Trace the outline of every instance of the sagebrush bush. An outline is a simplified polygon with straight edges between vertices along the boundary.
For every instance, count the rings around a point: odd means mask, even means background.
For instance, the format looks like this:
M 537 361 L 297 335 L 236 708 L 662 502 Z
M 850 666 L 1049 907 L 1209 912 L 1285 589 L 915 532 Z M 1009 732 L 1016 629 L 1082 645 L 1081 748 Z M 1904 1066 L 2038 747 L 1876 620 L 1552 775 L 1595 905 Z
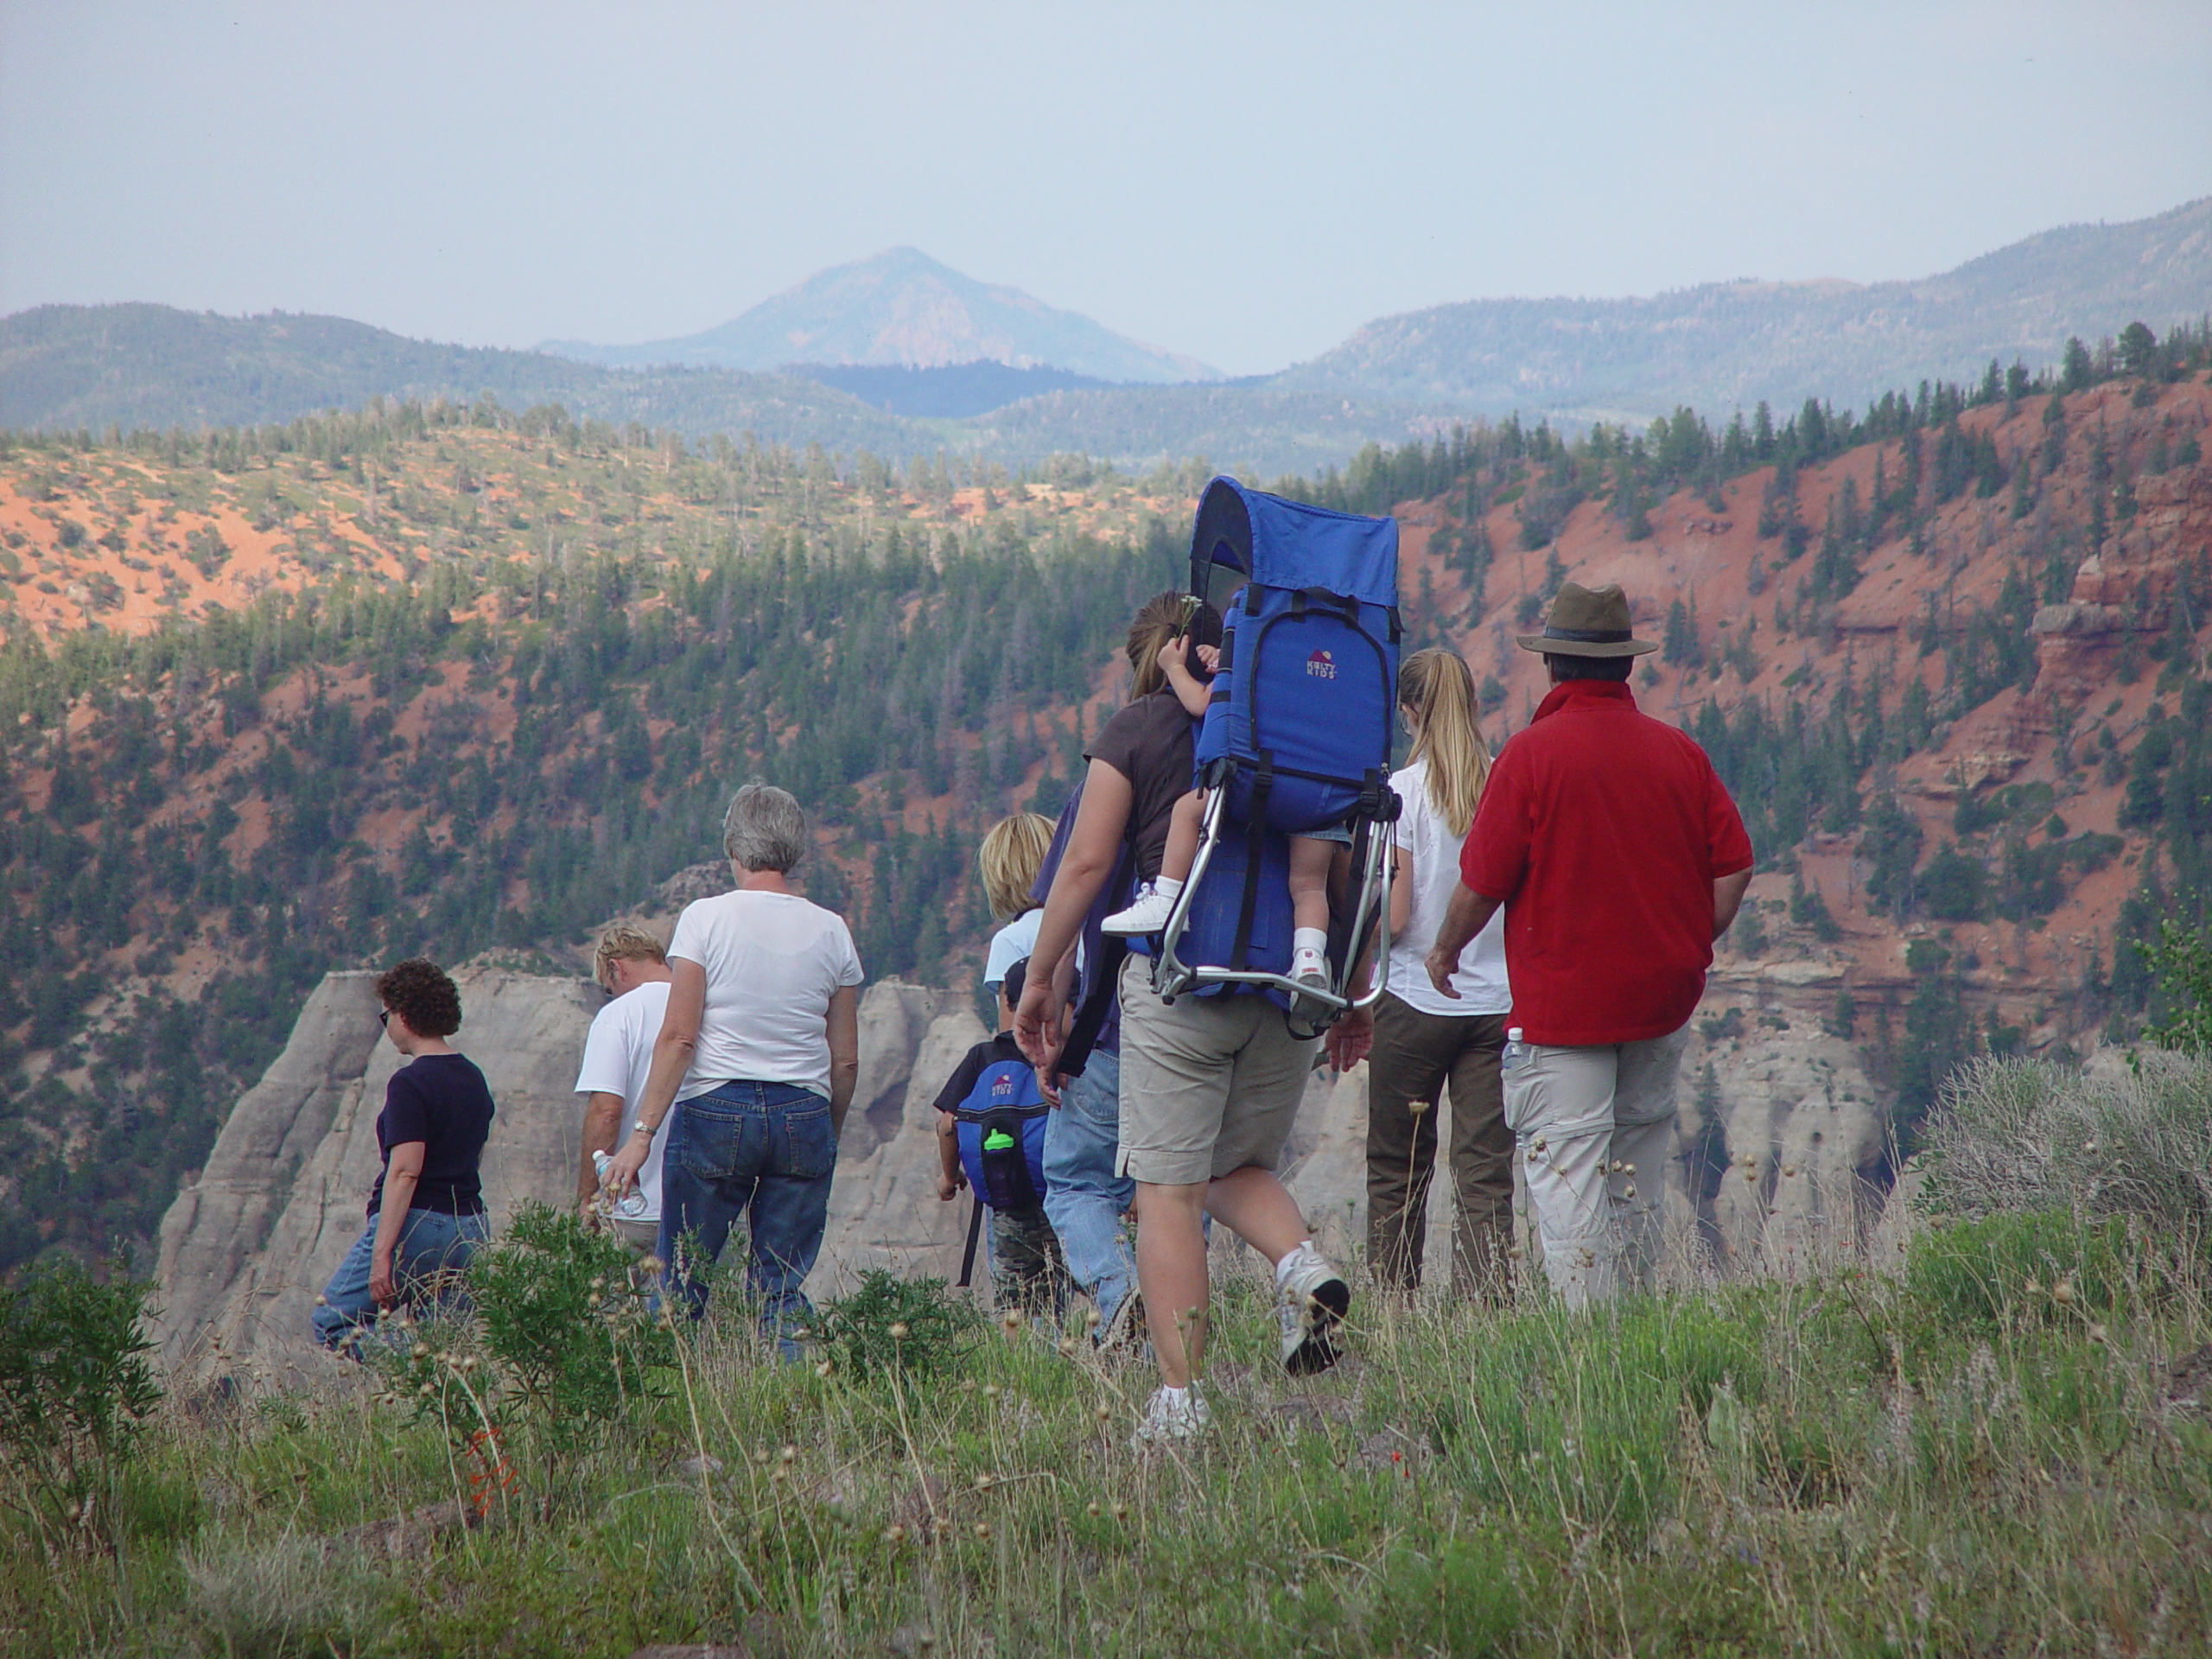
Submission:
M 161 1397 L 161 1387 L 144 1356 L 153 1348 L 141 1328 L 152 1285 L 119 1274 L 102 1281 L 72 1258 L 58 1255 L 36 1263 L 0 1293 L 0 1500 L 48 1536 L 58 1536 L 64 1510 L 85 1516 L 91 1494 L 129 1446 Z
M 2212 1056 L 2155 1051 L 2139 1055 L 2126 1071 L 2092 1076 L 2042 1060 L 1984 1058 L 1956 1072 L 1924 1126 L 1925 1208 L 1954 1215 L 1978 1217 L 2005 1211 L 2057 1211 L 2093 1217 L 2133 1216 L 2159 1234 L 2200 1253 L 2212 1246 Z
M 853 1293 L 820 1306 L 814 1333 L 834 1368 L 855 1378 L 893 1369 L 916 1376 L 932 1376 L 952 1370 L 982 1326 L 973 1302 L 949 1295 L 943 1279 L 905 1280 L 885 1269 L 865 1272 Z
M 673 1337 L 650 1306 L 650 1290 L 628 1249 L 608 1235 L 590 1231 L 573 1215 L 532 1200 L 519 1206 L 495 1246 L 478 1253 L 467 1273 L 478 1328 L 485 1351 L 494 1363 L 501 1399 L 566 1432 L 588 1429 L 619 1416 L 626 1402 L 648 1393 L 651 1375 L 673 1363 Z M 434 1351 L 411 1356 L 412 1364 L 439 1363 Z
M 1954 1329 L 1986 1332 L 2026 1324 L 2070 1324 L 2115 1315 L 2131 1295 L 2131 1243 L 2125 1222 L 2118 1217 L 2092 1222 L 2065 1211 L 2028 1211 L 1935 1224 L 1914 1235 L 1907 1248 L 1904 1280 L 1906 1292 Z

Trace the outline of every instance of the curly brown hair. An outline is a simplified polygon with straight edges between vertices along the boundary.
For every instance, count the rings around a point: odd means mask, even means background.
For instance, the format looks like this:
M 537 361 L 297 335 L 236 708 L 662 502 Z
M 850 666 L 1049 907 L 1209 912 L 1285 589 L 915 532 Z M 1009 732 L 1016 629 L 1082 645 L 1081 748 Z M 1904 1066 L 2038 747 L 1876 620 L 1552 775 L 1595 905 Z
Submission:
M 410 1031 L 421 1037 L 445 1038 L 458 1030 L 462 1020 L 459 992 L 453 980 L 438 965 L 425 958 L 407 959 L 378 976 L 375 988 L 383 1006 L 401 1016 Z

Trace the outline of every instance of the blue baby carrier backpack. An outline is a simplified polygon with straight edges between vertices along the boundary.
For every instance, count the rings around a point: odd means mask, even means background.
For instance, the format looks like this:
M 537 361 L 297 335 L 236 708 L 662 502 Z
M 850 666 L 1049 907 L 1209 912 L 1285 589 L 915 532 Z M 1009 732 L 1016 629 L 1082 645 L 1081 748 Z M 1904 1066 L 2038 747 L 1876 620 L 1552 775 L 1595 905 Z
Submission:
M 1401 628 L 1396 603 L 1397 527 L 1392 518 L 1357 516 L 1299 504 L 1217 476 L 1203 493 L 1194 525 L 1191 591 L 1203 600 L 1221 579 L 1241 582 L 1225 606 L 1220 658 L 1195 751 L 1198 781 L 1210 791 L 1198 856 L 1155 951 L 1154 985 L 1164 997 L 1258 992 L 1324 1026 L 1356 1004 L 1345 993 L 1349 972 L 1378 929 L 1387 929 L 1391 823 L 1400 804 L 1389 785 Z M 1349 831 L 1352 851 L 1350 911 L 1332 918 L 1325 993 L 1289 980 L 1293 925 L 1288 886 L 1288 836 Z
M 977 1203 L 997 1210 L 1040 1205 L 1046 1189 L 1042 1160 L 1049 1107 L 1041 1096 L 1033 1066 L 1023 1059 L 998 1059 L 985 1066 L 972 1089 L 953 1112 L 959 1158 Z

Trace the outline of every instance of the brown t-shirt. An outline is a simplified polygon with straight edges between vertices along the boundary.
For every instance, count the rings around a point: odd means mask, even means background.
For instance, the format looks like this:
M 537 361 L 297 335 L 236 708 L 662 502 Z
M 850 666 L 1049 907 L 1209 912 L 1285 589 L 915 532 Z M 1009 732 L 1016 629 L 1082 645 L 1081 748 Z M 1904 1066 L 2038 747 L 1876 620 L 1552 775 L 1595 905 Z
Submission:
M 1125 840 L 1134 852 L 1138 879 L 1148 880 L 1159 874 L 1175 802 L 1193 786 L 1193 724 L 1172 690 L 1141 697 L 1116 713 L 1086 751 L 1086 759 L 1105 761 L 1129 780 L 1134 796 Z

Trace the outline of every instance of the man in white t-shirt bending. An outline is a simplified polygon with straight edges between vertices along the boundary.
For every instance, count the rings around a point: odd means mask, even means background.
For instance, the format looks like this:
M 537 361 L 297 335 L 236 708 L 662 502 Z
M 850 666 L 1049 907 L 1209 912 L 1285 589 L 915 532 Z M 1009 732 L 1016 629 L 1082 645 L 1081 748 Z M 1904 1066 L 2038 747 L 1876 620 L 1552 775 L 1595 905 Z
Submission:
M 665 1010 L 671 976 L 664 948 L 652 934 L 634 926 L 617 924 L 602 934 L 596 953 L 596 979 L 612 999 L 594 1018 L 587 1038 L 575 1090 L 587 1096 L 578 1179 L 578 1209 L 588 1223 L 603 1216 L 614 1235 L 642 1254 L 656 1244 L 661 1211 L 661 1171 L 668 1130 L 664 1121 L 653 1138 L 634 1190 L 618 1203 L 603 1203 L 594 1154 L 611 1154 L 628 1138 L 649 1074 L 654 1043 Z

